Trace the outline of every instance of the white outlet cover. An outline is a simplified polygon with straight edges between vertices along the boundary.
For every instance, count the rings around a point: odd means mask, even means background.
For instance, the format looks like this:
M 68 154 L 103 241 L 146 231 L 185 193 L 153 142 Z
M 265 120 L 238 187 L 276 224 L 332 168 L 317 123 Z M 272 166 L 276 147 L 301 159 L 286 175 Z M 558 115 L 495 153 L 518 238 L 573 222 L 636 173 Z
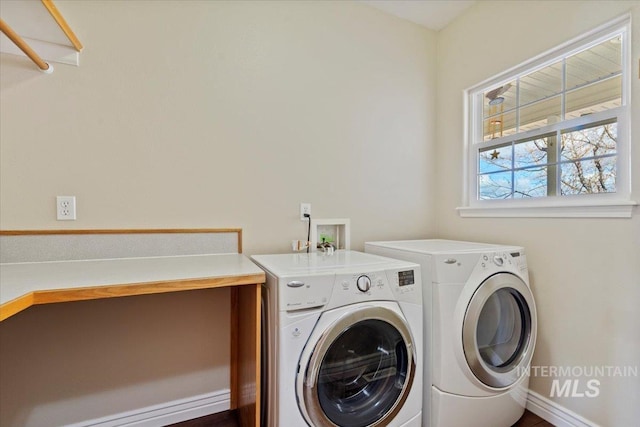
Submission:
M 309 215 L 311 215 L 311 204 L 309 203 L 300 203 L 300 220 L 303 221 L 307 221 L 310 219 L 305 217 L 304 216 L 305 213 Z
M 75 196 L 56 196 L 56 202 L 57 220 L 76 220 L 76 200 Z

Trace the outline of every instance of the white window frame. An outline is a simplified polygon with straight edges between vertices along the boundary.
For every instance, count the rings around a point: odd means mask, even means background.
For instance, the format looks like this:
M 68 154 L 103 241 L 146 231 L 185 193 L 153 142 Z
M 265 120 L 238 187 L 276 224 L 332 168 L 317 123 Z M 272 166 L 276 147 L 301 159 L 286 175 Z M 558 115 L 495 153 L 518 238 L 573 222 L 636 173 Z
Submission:
M 627 218 L 631 217 L 633 208 L 637 203 L 631 200 L 630 123 L 631 66 L 631 17 L 627 14 L 593 30 L 464 91 L 465 129 L 463 169 L 464 173 L 463 206 L 457 209 L 461 217 L 620 217 Z M 618 124 L 616 170 L 616 193 L 608 193 L 537 197 L 524 199 L 480 200 L 478 196 L 478 175 L 479 149 L 490 145 L 533 137 L 571 127 L 604 120 L 616 117 Z M 566 57 L 609 39 L 618 34 L 622 35 L 622 106 L 583 117 L 575 118 L 528 131 L 487 141 L 482 141 L 482 117 L 484 93 L 489 89 L 500 86 L 558 61 Z

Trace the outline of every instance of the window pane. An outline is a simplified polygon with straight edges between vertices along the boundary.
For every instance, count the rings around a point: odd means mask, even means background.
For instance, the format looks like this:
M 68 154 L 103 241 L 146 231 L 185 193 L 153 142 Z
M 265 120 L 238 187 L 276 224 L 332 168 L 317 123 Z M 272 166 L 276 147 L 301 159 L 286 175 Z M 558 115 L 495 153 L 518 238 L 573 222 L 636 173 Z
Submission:
M 619 154 L 618 143 L 626 145 L 625 133 L 618 138 L 618 117 L 629 113 L 629 105 L 623 105 L 623 83 L 629 79 L 628 54 L 626 47 L 629 26 L 615 25 L 605 31 L 617 31 L 617 35 L 603 41 L 572 42 L 563 47 L 531 61 L 528 69 L 518 68 L 503 74 L 491 84 L 470 93 L 473 119 L 466 124 L 475 126 L 470 131 L 473 141 L 483 148 L 471 146 L 471 153 L 477 156 L 476 186 L 479 200 L 549 197 L 578 194 L 608 193 L 627 189 L 624 183 L 616 184 L 616 168 L 622 167 L 617 162 Z M 625 155 L 623 168 L 630 169 Z
M 520 106 L 559 94 L 562 90 L 562 61 L 554 64 L 520 78 L 519 89 L 519 104 Z
M 478 167 L 479 173 L 485 173 L 511 169 L 512 165 L 512 149 L 511 144 L 504 144 L 506 145 L 496 146 L 479 150 L 479 163 Z
M 534 140 L 516 143 L 514 146 L 514 168 L 522 168 L 535 165 L 543 165 L 547 163 L 547 151 L 548 137 L 542 137 Z
M 547 167 L 537 167 L 528 169 L 520 170 L 514 172 L 515 187 L 514 190 L 514 198 L 543 197 L 547 195 Z
M 499 172 L 496 173 L 478 176 L 479 188 L 479 198 L 484 200 L 489 199 L 503 199 L 510 198 L 512 193 L 512 176 L 511 172 Z
M 483 140 L 489 140 L 503 136 L 511 135 L 516 133 L 516 116 L 515 112 L 500 114 L 484 120 L 484 136 Z
M 561 189 L 562 195 L 590 194 L 597 193 L 610 193 L 616 191 L 616 156 L 611 157 L 600 158 L 564 164 L 561 165 Z
M 520 109 L 520 123 L 519 132 L 522 132 L 548 125 L 549 124 L 558 122 L 560 120 L 561 108 L 561 96 L 557 96 L 541 101 Z
M 618 36 L 602 43 L 582 52 L 576 54 L 566 59 L 566 90 L 568 90 L 604 79 L 621 72 L 622 56 L 622 46 L 620 37 Z
M 567 93 L 566 98 L 566 113 L 565 118 L 569 119 L 609 109 L 618 107 L 622 105 L 622 81 L 621 76 L 617 76 Z
M 487 118 L 503 112 L 511 110 L 516 107 L 516 81 L 512 81 L 496 88 L 490 90 L 483 93 L 483 104 L 484 108 L 483 117 Z
M 562 141 L 561 154 L 562 160 L 578 160 L 589 157 L 607 155 L 616 153 L 617 134 L 617 122 L 603 123 L 587 128 L 566 132 L 562 134 Z

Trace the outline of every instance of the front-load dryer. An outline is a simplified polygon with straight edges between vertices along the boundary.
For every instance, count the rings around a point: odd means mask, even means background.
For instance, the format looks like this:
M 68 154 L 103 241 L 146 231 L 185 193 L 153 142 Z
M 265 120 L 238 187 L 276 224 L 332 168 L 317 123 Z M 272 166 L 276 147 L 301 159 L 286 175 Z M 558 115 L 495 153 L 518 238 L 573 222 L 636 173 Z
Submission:
M 443 240 L 412 240 L 414 241 L 372 242 L 365 244 L 365 252 L 416 262 L 422 266 L 425 333 L 424 342 L 425 347 L 423 427 L 456 427 L 470 425 L 477 427 L 509 427 L 523 415 L 528 391 L 529 369 L 536 339 L 537 324 L 535 304 L 529 285 L 528 270 L 524 248 L 518 247 Z
M 266 312 L 263 318 L 264 338 L 262 402 L 267 411 L 261 424 L 266 427 L 287 427 L 294 426 L 331 427 L 341 426 L 358 427 L 420 427 L 422 415 L 422 292 L 420 267 L 416 264 L 353 251 L 337 251 L 331 255 L 322 253 L 266 255 L 253 255 L 252 260 L 265 270 L 267 279 L 263 294 Z

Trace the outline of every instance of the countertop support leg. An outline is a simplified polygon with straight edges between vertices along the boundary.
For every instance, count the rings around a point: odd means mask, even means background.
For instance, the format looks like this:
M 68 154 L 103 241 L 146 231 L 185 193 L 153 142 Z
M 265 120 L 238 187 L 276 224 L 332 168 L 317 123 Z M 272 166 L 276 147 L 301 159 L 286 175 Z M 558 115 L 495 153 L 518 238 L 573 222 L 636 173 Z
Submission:
M 261 284 L 234 287 L 231 293 L 231 395 L 231 409 L 237 409 L 240 425 L 244 427 L 260 427 L 260 356 L 261 345 L 260 340 L 261 317 L 260 312 Z

